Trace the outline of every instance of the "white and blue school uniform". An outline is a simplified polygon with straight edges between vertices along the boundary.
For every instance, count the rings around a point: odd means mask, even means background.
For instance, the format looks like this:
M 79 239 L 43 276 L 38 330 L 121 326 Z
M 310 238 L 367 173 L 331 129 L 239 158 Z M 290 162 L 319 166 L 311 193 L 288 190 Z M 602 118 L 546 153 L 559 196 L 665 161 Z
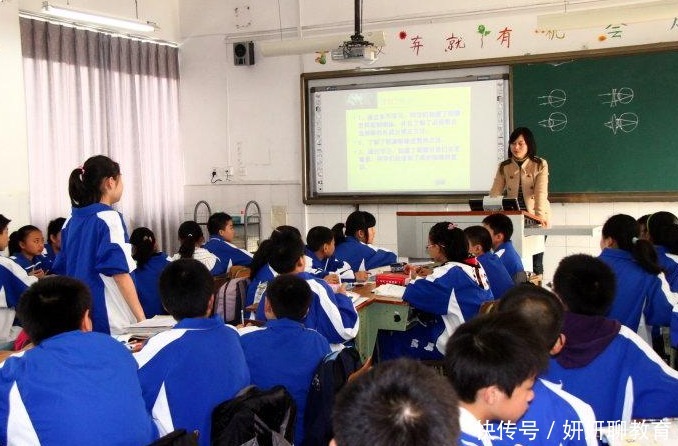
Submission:
M 54 250 L 54 249 L 50 243 L 46 243 L 43 250 L 42 255 L 46 257 L 53 264 L 56 258 L 57 253 Z
M 302 323 L 289 319 L 284 318 L 267 321 L 265 328 L 257 328 L 252 331 L 242 332 L 240 339 L 251 376 L 252 384 L 264 389 L 270 388 L 276 385 L 283 385 L 291 394 L 296 404 L 297 412 L 294 441 L 297 445 L 302 444 L 304 431 L 304 418 L 306 402 L 309 389 L 315 370 L 326 355 L 330 353 L 330 346 L 326 338 L 314 330 L 305 327 Z
M 549 370 L 542 376 L 551 382 L 562 383 L 563 389 L 591 405 L 599 421 L 629 421 L 633 419 L 673 417 L 678 416 L 678 371 L 672 369 L 631 329 L 622 325 L 617 321 L 595 316 L 574 315 L 566 311 L 563 332 L 567 338 L 563 350 L 550 361 Z
M 395 253 L 389 250 L 361 242 L 353 236 L 346 236 L 346 240 L 342 243 L 337 245 L 335 251 L 334 256 L 339 259 L 348 263 L 353 271 L 363 271 L 389 265 L 397 261 L 397 257 Z
M 276 277 L 279 274 L 267 263 L 258 270 L 255 274 L 247 288 L 246 301 L 246 307 L 255 304 L 259 304 L 266 290 L 267 285 L 269 281 Z
M 10 308 L 16 306 L 22 293 L 31 285 L 39 280 L 36 277 L 28 275 L 24 269 L 15 262 L 3 256 L 0 256 L 0 308 Z
M 211 421 L 212 411 L 216 405 L 235 396 L 243 388 L 250 384 L 250 376 L 237 332 L 216 318 L 187 318 L 179 321 L 172 329 L 153 336 L 140 352 L 133 354 L 139 366 L 138 374 L 147 410 L 151 413 L 161 436 L 180 428 L 200 432 L 199 445 L 210 445 Z
M 327 283 L 306 272 L 301 272 L 296 275 L 305 280 L 310 286 L 313 296 L 309 310 L 305 318 L 301 321 L 305 327 L 316 330 L 321 334 L 332 344 L 338 344 L 354 338 L 357 334 L 359 326 L 358 315 L 351 299 L 346 295 L 339 293 L 335 293 Z M 267 320 L 265 314 L 265 297 L 265 292 L 257 308 L 256 319 L 263 321 Z
M 459 415 L 460 433 L 458 441 L 458 446 L 493 446 L 493 442 L 492 435 L 486 430 L 484 425 L 471 413 L 466 409 L 462 407 L 459 407 Z
M 659 245 L 655 245 L 655 249 L 657 253 L 659 267 L 660 266 L 663 270 L 672 292 L 678 292 L 678 255 L 670 254 L 664 246 Z
M 310 273 L 320 279 L 324 279 L 329 274 L 336 274 L 340 277 L 342 281 L 355 281 L 355 275 L 348 262 L 339 260 L 333 255 L 323 260 L 319 259 L 315 253 L 307 247 L 305 247 L 306 266 L 305 271 Z
M 647 325 L 658 326 L 669 326 L 673 305 L 678 302 L 678 296 L 672 292 L 663 272 L 658 274 L 649 273 L 636 262 L 630 252 L 620 249 L 604 248 L 598 258 L 608 265 L 616 275 L 616 293 L 611 307 L 605 316 L 617 320 L 638 333 L 642 315 Z M 639 333 L 643 337 L 649 338 L 649 333 Z
M 590 406 L 578 398 L 562 390 L 561 386 L 543 379 L 537 379 L 533 387 L 534 397 L 530 403 L 527 412 L 515 423 L 493 423 L 493 441 L 495 446 L 514 446 L 523 445 L 546 446 L 598 446 L 598 441 L 596 437 L 596 420 L 594 412 Z
M 34 348 L 10 357 L 4 362 L 0 370 L 0 444 L 43 445 L 147 444 L 157 438 L 157 431 L 145 407 L 136 371 L 136 364 L 129 352 L 122 344 L 105 334 L 77 331 L 71 331 L 56 335 L 44 340 Z
M 218 257 L 226 272 L 228 272 L 233 265 L 249 266 L 252 260 L 252 254 L 251 254 L 245 250 L 241 249 L 217 235 L 212 235 L 203 247 Z
M 20 252 L 9 257 L 9 258 L 18 264 L 29 274 L 34 271 L 38 270 L 42 270 L 46 273 L 50 272 L 52 268 L 52 262 L 45 256 L 41 254 L 33 257 L 33 259 L 29 259 Z
M 515 279 L 517 274 L 523 273 L 525 270 L 523 266 L 521 258 L 515 249 L 511 240 L 504 242 L 495 249 L 494 252 L 501 260 L 512 279 Z
M 73 208 L 71 217 L 66 220 L 62 229 L 62 248 L 53 267 L 53 273 L 66 275 L 80 280 L 89 286 L 92 296 L 91 316 L 94 331 L 117 334 L 123 333 L 129 325 L 137 322 L 135 317 L 112 276 L 119 274 L 130 273 L 135 269 L 136 264 L 131 255 L 131 247 L 122 215 L 106 204 L 96 203 L 80 208 Z
M 477 315 L 482 304 L 494 299 L 485 272 L 480 264 L 476 267 L 460 262 L 448 262 L 435 268 L 432 273 L 424 278 L 417 279 L 406 286 L 402 299 L 424 313 L 419 316 L 421 323 L 404 332 L 383 332 L 379 338 L 380 360 L 403 356 L 425 359 L 440 359 L 444 356 L 446 343 L 458 326 Z M 478 281 L 477 273 L 482 279 Z
M 512 288 L 515 284 L 511 276 L 498 256 L 492 252 L 487 252 L 477 257 L 478 262 L 483 266 L 489 282 L 490 287 L 495 298 L 498 299 L 507 291 Z
M 132 273 L 132 277 L 137 291 L 138 297 L 146 318 L 151 318 L 156 315 L 163 315 L 167 313 L 162 304 L 159 289 L 159 279 L 160 275 L 164 269 L 171 261 L 165 253 L 161 252 L 157 252 L 143 265 L 135 269 Z
M 194 252 L 191 258 L 204 264 L 213 276 L 221 275 L 226 273 L 226 264 L 222 263 L 218 257 L 203 247 L 195 247 Z M 171 257 L 171 261 L 182 259 L 181 254 L 177 253 Z

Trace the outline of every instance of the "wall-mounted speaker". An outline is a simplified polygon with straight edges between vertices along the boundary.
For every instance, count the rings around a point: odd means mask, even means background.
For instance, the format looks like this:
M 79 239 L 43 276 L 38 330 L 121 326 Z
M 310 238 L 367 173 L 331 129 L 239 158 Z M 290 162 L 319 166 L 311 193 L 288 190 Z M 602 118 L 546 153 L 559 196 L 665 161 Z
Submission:
M 254 43 L 252 40 L 247 42 L 237 42 L 233 44 L 234 62 L 235 66 L 245 66 L 254 65 L 255 61 L 254 56 Z

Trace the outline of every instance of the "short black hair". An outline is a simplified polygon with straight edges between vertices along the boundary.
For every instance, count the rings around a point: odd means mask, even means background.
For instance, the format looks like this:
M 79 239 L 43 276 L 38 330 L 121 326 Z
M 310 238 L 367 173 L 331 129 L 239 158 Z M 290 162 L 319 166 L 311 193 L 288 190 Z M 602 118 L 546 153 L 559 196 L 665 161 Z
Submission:
M 66 218 L 62 217 L 57 217 L 49 222 L 47 230 L 47 242 L 51 245 L 51 241 L 50 237 L 58 235 L 60 231 L 61 231 L 66 220 Z
M 562 331 L 564 312 L 563 304 L 557 296 L 548 290 L 530 283 L 515 286 L 506 292 L 497 303 L 495 310 L 501 312 L 516 312 L 520 314 L 531 323 L 548 351 L 553 347 Z
M 542 341 L 536 336 L 530 323 L 517 313 L 493 313 L 478 316 L 458 327 L 447 343 L 444 364 L 446 374 L 461 401 L 469 403 L 475 402 L 477 392 L 481 389 L 495 385 L 510 398 L 515 389 L 528 379 L 533 378 L 544 370 L 548 363 L 548 352 L 544 349 Z
M 308 248 L 312 251 L 316 251 L 322 248 L 323 245 L 332 242 L 334 238 L 334 234 L 330 228 L 322 226 L 317 226 L 310 229 L 307 234 L 306 241 Z
M 599 259 L 585 254 L 576 254 L 563 258 L 560 262 L 554 274 L 553 280 L 554 290 L 566 306 L 568 310 L 574 313 L 585 315 L 605 315 L 612 305 L 616 291 L 616 280 L 615 275 L 608 265 Z
M 218 235 L 219 231 L 224 229 L 228 222 L 232 221 L 232 217 L 228 214 L 224 212 L 217 212 L 208 217 L 207 227 L 209 235 Z
M 504 235 L 504 241 L 510 241 L 514 230 L 512 222 L 509 217 L 502 213 L 494 213 L 487 216 L 483 219 L 482 223 L 490 227 L 495 234 L 500 233 Z
M 278 319 L 285 318 L 300 321 L 306 316 L 312 300 L 313 294 L 309 285 L 305 280 L 293 274 L 281 274 L 269 282 L 266 290 L 267 296 L 273 311 Z
M 488 230 L 484 226 L 478 225 L 473 225 L 475 226 L 470 226 L 464 229 L 464 233 L 465 233 L 469 241 L 474 245 L 479 244 L 482 248 L 485 253 L 491 251 L 492 247 L 492 241 L 491 236 Z
M 444 378 L 432 369 L 412 359 L 398 359 L 380 364 L 347 384 L 338 394 L 333 410 L 333 424 L 335 440 L 339 446 L 420 446 L 450 444 L 456 444 L 460 433 L 458 404 L 454 392 Z
M 202 263 L 193 259 L 178 259 L 168 264 L 161 273 L 159 280 L 159 289 L 163 306 L 175 319 L 180 320 L 185 318 L 202 317 L 206 316 L 210 298 L 213 294 L 214 280 L 206 266 Z
M 304 254 L 304 245 L 302 240 L 293 233 L 286 232 L 282 232 L 277 235 L 272 236 L 269 254 L 268 262 L 275 271 L 280 274 L 290 273 L 296 268 L 296 264 Z
M 5 215 L 0 214 L 0 232 L 4 231 L 7 227 L 9 222 L 11 222 L 11 220 L 4 216 Z
M 24 329 L 34 344 L 38 344 L 45 339 L 66 332 L 80 329 L 84 315 L 91 307 L 91 296 L 89 288 L 82 281 L 66 276 L 48 276 L 31 285 L 22 295 L 17 306 L 17 313 Z

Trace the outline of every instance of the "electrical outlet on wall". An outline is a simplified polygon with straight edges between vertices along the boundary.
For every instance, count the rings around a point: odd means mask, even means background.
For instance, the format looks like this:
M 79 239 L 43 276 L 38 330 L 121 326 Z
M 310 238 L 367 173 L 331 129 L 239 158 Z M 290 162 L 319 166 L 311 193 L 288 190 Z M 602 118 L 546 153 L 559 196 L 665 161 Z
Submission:
M 209 177 L 211 185 L 212 184 L 216 184 L 224 181 L 224 175 L 222 174 L 223 170 L 218 167 L 212 167 L 209 173 Z
M 231 166 L 227 166 L 223 169 L 224 171 L 224 173 L 227 180 L 232 178 L 235 174 L 235 168 Z

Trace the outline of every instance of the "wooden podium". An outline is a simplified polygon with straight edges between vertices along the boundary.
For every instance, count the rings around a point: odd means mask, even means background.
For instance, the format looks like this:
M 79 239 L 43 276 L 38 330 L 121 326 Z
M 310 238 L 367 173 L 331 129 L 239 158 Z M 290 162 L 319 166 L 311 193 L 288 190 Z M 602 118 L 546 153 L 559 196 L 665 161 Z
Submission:
M 406 256 L 412 259 L 428 259 L 426 248 L 428 241 L 428 234 L 431 227 L 438 222 L 447 221 L 453 222 L 462 229 L 470 226 L 481 225 L 484 218 L 495 212 L 485 211 L 470 211 L 466 212 L 397 212 L 397 243 L 399 256 Z M 532 255 L 544 251 L 544 236 L 540 234 L 530 235 L 530 229 L 539 227 L 539 218 L 525 211 L 500 211 L 511 219 L 513 226 L 513 234 L 511 238 L 513 245 L 520 256 L 526 269 L 531 269 L 532 261 Z

